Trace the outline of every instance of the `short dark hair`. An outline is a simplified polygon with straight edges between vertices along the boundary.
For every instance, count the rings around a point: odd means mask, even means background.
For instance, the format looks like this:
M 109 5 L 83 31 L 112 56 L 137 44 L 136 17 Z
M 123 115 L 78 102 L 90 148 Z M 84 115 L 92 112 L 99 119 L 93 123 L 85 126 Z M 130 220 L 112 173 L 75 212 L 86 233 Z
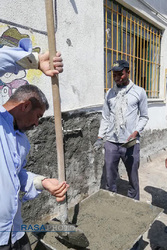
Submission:
M 15 101 L 21 101 L 30 100 L 32 104 L 32 108 L 35 109 L 39 107 L 41 108 L 41 107 L 45 105 L 45 109 L 48 110 L 49 106 L 49 104 L 45 95 L 37 86 L 30 84 L 26 85 L 23 85 L 19 87 L 9 99 L 10 102 L 10 100 Z

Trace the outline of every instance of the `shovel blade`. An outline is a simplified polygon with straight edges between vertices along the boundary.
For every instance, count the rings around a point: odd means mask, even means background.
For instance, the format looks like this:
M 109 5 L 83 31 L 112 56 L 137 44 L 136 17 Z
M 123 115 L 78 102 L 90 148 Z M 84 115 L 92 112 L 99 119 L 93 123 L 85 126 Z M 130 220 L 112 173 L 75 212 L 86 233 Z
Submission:
M 66 232 L 57 232 L 60 237 L 67 242 L 73 245 L 85 248 L 89 246 L 89 242 L 87 238 L 83 232 L 79 229 L 74 226 L 74 225 L 67 225 L 67 229 L 68 227 L 69 226 L 70 226 L 70 231 Z

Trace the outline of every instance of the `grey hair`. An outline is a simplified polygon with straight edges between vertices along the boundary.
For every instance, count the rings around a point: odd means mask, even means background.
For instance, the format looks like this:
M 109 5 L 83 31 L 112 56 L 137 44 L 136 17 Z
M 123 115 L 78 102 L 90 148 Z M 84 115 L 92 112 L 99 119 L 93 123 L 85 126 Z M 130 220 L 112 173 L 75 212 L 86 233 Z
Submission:
M 26 85 L 23 85 L 19 87 L 9 99 L 9 101 L 21 101 L 30 100 L 32 104 L 33 109 L 35 109 L 39 107 L 41 107 L 45 105 L 45 109 L 48 110 L 49 106 L 49 104 L 45 95 L 37 86 L 30 84 Z

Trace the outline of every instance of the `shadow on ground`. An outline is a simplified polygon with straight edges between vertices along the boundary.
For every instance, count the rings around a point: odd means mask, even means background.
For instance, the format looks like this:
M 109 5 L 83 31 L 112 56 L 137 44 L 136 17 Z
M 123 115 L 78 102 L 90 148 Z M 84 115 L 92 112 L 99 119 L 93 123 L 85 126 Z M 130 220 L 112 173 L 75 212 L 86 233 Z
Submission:
M 143 189 L 147 192 L 151 194 L 152 198 L 152 205 L 159 207 L 163 209 L 164 209 L 164 213 L 167 214 L 167 192 L 162 189 L 151 186 L 147 186 Z
M 155 250 L 167 250 L 167 225 L 158 220 L 155 220 L 153 224 L 151 226 L 148 232 L 148 236 L 147 237 L 149 241 L 150 249 Z M 151 204 L 155 206 L 159 207 L 163 209 L 163 213 L 167 214 L 167 192 L 162 189 L 151 186 L 147 186 L 143 189 L 147 192 L 152 196 L 152 200 Z M 128 186 L 128 181 L 122 179 L 118 179 L 117 182 L 118 194 L 120 194 L 124 196 L 127 196 Z M 140 243 L 138 247 L 134 246 L 135 247 L 131 249 L 138 249 L 143 250 L 148 246 L 148 242 L 144 241 L 142 237 L 139 241 L 139 243 Z
M 117 181 L 117 193 L 123 195 L 123 196 L 127 196 L 128 188 L 128 181 L 124 180 L 119 178 Z
M 151 249 L 156 250 L 167 250 L 167 225 L 158 220 L 155 220 L 153 224 L 151 226 L 148 232 L 148 238 L 150 242 L 150 245 Z M 151 186 L 147 186 L 143 189 L 147 192 L 152 195 L 152 205 L 159 207 L 163 209 L 163 213 L 167 214 L 167 192 L 162 189 Z

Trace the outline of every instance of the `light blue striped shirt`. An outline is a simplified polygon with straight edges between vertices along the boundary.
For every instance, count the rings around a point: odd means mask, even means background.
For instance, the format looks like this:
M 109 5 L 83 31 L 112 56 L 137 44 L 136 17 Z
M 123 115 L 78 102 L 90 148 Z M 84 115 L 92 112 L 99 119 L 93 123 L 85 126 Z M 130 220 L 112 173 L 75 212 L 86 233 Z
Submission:
M 21 212 L 21 202 L 19 199 L 19 190 L 25 192 L 25 194 L 22 201 L 24 201 L 35 198 L 41 191 L 36 190 L 34 185 L 33 180 L 36 175 L 32 173 L 28 172 L 23 168 L 26 163 L 26 155 L 28 154 L 30 147 L 28 140 L 25 134 L 17 130 L 15 131 L 13 127 L 13 116 L 8 112 L 0 105 L 0 245 L 4 245 L 8 244 L 11 230 L 12 232 L 12 243 L 21 238 L 24 234 L 24 232 L 19 232 L 22 223 Z M 16 73 L 17 75 L 18 71 L 30 68 L 38 68 L 38 60 L 34 53 L 32 53 L 32 44 L 30 39 L 25 38 L 20 40 L 18 47 L 4 47 L 0 49 L 0 76 L 4 75 L 7 72 Z
M 13 123 L 13 116 L 2 106 L 0 106 L 0 245 L 7 245 L 12 230 L 12 243 L 21 238 L 24 234 L 24 232 L 19 232 L 22 223 L 21 212 L 21 202 L 19 199 L 19 190 L 26 192 L 22 200 L 25 201 L 36 197 L 40 191 L 36 190 L 34 185 L 33 180 L 36 175 L 30 172 L 28 172 L 23 168 L 26 163 L 26 157 L 30 149 L 30 145 L 26 136 L 26 135 L 18 130 L 14 130 Z
M 8 47 L 6 46 L 1 48 L 0 51 L 0 77 L 6 73 L 7 72 L 14 73 L 16 74 L 21 70 L 32 68 L 38 69 L 38 53 L 32 53 L 32 44 L 30 39 L 28 38 L 24 38 L 19 41 L 18 47 Z M 21 64 L 21 61 L 25 61 L 23 62 Z M 36 54 L 36 58 L 35 56 Z

